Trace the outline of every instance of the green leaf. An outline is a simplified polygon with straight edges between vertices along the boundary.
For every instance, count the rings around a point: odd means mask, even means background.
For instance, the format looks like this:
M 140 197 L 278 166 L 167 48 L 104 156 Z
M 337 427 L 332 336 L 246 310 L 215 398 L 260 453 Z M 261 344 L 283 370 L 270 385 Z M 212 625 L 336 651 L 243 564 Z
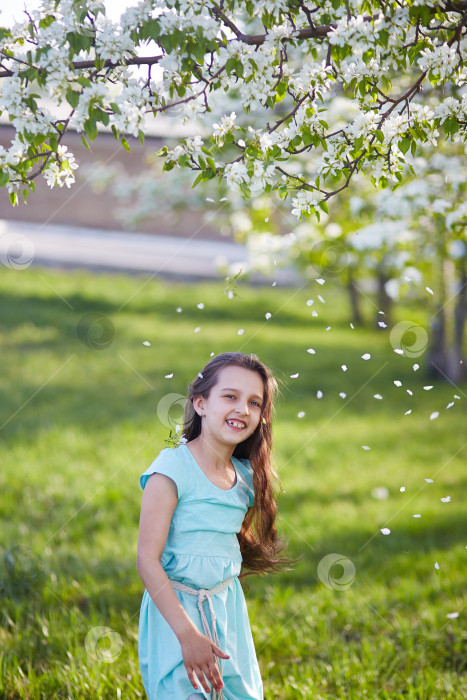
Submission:
M 144 132 L 141 130 L 139 130 L 138 133 L 138 137 L 141 144 L 142 145 L 144 145 L 145 135 L 144 137 Z
M 399 148 L 403 154 L 406 154 L 410 147 L 412 142 L 412 139 L 406 137 L 401 140 L 400 140 L 398 144 Z
M 17 192 L 10 192 L 9 197 L 12 206 L 17 206 L 18 203 L 18 199 Z
M 127 140 L 123 135 L 120 140 L 121 143 L 123 147 L 126 151 L 130 152 L 130 147 Z
M 10 179 L 10 177 L 8 173 L 2 170 L 0 170 L 0 188 L 2 188 L 6 186 Z
M 83 144 L 87 150 L 91 151 L 91 148 L 89 144 L 84 135 L 83 133 L 81 136 L 81 140 Z
M 75 91 L 70 87 L 68 87 L 66 91 L 66 97 L 67 101 L 71 106 L 74 110 L 77 106 L 79 101 L 79 93 Z

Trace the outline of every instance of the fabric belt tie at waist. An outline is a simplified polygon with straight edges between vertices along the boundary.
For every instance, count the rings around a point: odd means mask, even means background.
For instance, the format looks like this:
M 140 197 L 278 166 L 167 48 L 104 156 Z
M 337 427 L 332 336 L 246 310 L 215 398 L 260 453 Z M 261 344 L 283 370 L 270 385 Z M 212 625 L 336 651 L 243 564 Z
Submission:
M 198 605 L 204 630 L 207 637 L 217 646 L 219 646 L 219 641 L 217 632 L 216 619 L 211 597 L 216 594 L 227 588 L 234 579 L 231 577 L 212 589 L 198 589 L 190 587 L 176 580 L 169 579 L 174 589 L 193 595 L 197 596 L 198 600 Z M 210 696 L 211 700 L 224 700 L 223 690 L 216 691 L 213 687 Z M 212 635 L 203 605 L 204 600 L 208 602 L 211 617 Z M 219 657 L 215 656 L 215 661 L 219 669 L 222 678 L 223 661 Z

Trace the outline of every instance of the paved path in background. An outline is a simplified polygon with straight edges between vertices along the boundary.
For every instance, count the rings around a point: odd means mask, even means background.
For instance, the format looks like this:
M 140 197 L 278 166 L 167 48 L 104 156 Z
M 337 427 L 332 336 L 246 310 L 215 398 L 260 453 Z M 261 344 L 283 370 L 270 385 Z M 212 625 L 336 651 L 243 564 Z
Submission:
M 42 225 L 12 221 L 0 221 L 0 262 L 9 267 L 21 268 L 30 265 L 88 269 L 95 271 L 115 271 L 131 273 L 148 273 L 167 278 L 181 278 L 185 280 L 224 279 L 227 273 L 219 273 L 219 265 L 238 265 L 247 258 L 245 246 L 226 241 L 211 241 L 168 236 L 160 236 L 57 225 Z M 297 279 L 291 271 L 280 270 L 275 278 L 281 284 L 293 284 Z M 255 282 L 271 283 L 267 278 L 255 276 Z

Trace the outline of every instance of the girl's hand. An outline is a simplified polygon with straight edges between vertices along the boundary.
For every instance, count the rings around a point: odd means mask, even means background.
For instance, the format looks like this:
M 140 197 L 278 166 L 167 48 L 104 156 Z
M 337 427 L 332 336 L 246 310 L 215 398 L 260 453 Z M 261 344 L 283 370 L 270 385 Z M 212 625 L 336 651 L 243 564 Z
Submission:
M 207 682 L 208 680 L 216 691 L 220 691 L 223 687 L 223 681 L 216 660 L 216 656 L 225 659 L 231 658 L 226 654 L 205 635 L 195 629 L 191 631 L 180 640 L 184 665 L 185 665 L 189 679 L 192 684 L 194 689 L 198 689 L 197 678 L 204 691 L 210 694 L 210 688 Z

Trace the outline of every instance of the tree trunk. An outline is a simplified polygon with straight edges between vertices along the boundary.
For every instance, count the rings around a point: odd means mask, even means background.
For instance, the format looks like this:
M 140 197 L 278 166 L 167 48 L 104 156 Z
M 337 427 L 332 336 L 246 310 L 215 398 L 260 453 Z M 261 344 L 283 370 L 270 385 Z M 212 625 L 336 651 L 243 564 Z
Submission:
M 377 273 L 377 297 L 378 309 L 384 312 L 384 314 L 377 313 L 376 322 L 375 322 L 378 329 L 382 329 L 378 324 L 379 321 L 384 321 L 390 327 L 390 320 L 392 305 L 392 300 L 386 291 L 385 286 L 389 279 L 387 275 L 382 268 L 378 268 Z
M 427 375 L 433 378 L 445 378 L 447 369 L 446 344 L 446 323 L 444 307 L 440 306 L 436 314 L 432 317 L 431 326 L 431 334 L 427 360 Z
M 360 310 L 360 304 L 359 291 L 354 279 L 353 275 L 353 271 L 349 268 L 348 273 L 347 288 L 349 295 L 350 304 L 352 321 L 354 325 L 359 326 L 363 325 L 363 319 Z
M 448 378 L 455 382 L 461 382 L 467 375 L 464 360 L 463 346 L 465 322 L 467 311 L 467 281 L 466 260 L 464 257 L 460 263 L 459 285 L 457 295 L 454 311 L 454 339 L 452 351 L 448 354 Z

